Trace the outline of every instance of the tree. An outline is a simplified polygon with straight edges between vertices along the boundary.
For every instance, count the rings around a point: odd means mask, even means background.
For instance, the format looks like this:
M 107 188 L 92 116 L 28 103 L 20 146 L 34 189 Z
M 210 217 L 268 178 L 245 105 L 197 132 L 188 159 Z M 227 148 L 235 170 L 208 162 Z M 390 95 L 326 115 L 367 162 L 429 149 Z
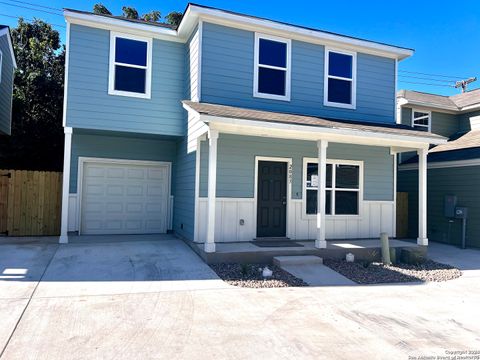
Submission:
M 167 22 L 168 23 L 172 25 L 177 26 L 179 25 L 183 16 L 184 15 L 180 12 L 173 11 L 169 13 L 165 18 Z
M 122 12 L 123 12 L 122 16 L 128 19 L 139 19 L 139 15 L 137 10 L 135 8 L 126 6 L 123 6 L 122 8 Z
M 112 15 L 112 14 L 103 4 L 99 3 L 98 3 L 93 6 L 93 13 L 95 14 Z
M 150 22 L 157 22 L 160 20 L 161 16 L 161 12 L 157 10 L 153 10 L 148 13 L 144 14 L 142 17 L 143 20 Z
M 12 135 L 4 138 L 0 141 L 0 168 L 42 170 L 61 170 L 63 162 L 63 137 L 62 121 L 65 48 L 61 46 L 59 33 L 48 24 L 40 20 L 35 19 L 31 22 L 26 22 L 20 17 L 16 28 L 12 29 L 12 40 L 18 67 L 15 74 L 13 93 L 12 116 Z

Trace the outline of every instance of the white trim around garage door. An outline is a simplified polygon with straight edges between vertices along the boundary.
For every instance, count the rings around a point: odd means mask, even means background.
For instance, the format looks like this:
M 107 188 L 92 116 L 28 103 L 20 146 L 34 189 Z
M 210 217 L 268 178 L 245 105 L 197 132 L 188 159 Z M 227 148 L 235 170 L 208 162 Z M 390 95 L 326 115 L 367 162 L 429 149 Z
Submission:
M 292 184 L 292 158 L 273 157 L 255 156 L 255 165 L 254 188 L 254 220 L 255 236 L 257 236 L 257 213 L 258 199 L 257 195 L 258 191 L 258 165 L 259 161 L 264 161 L 283 162 L 287 163 L 287 186 L 286 223 L 286 236 L 289 237 L 289 227 L 288 223 L 290 200 L 291 202 Z
M 79 157 L 78 160 L 77 185 L 77 220 L 78 234 L 81 235 L 81 223 L 82 213 L 81 209 L 82 197 L 83 173 L 84 165 L 88 163 L 115 164 L 131 165 L 144 166 L 167 166 L 168 170 L 168 197 L 170 202 L 171 196 L 171 169 L 172 167 L 171 162 L 155 161 L 132 160 L 120 159 L 105 158 L 87 157 Z M 168 211 L 170 212 L 172 207 L 168 203 Z M 171 215 L 167 214 L 167 223 L 169 220 L 170 216 Z

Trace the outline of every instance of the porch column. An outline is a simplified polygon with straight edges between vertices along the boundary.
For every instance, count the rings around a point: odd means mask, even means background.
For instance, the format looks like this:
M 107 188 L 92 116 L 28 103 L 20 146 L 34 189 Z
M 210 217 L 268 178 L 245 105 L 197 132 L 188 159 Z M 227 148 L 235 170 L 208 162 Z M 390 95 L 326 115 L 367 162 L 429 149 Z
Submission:
M 61 224 L 61 232 L 59 240 L 59 243 L 68 243 L 68 223 L 69 195 L 70 173 L 71 153 L 72 127 L 65 127 L 64 130 L 65 135 L 64 148 L 64 160 L 63 171 L 62 194 L 62 201 Z
M 317 234 L 315 243 L 315 247 L 320 248 L 326 248 L 327 244 L 325 238 L 325 221 L 326 189 L 326 166 L 328 141 L 324 140 L 317 141 L 318 153 L 318 177 L 317 200 Z
M 418 191 L 419 201 L 418 208 L 419 212 L 418 225 L 419 225 L 418 232 L 417 244 L 419 245 L 428 246 L 427 229 L 427 159 L 428 149 L 418 149 L 417 152 L 419 161 L 418 172 L 418 180 L 419 186 Z
M 207 210 L 208 214 L 207 219 L 208 219 L 207 228 L 207 237 L 204 246 L 205 252 L 215 252 L 215 221 L 216 189 L 216 181 L 217 159 L 217 142 L 219 135 L 218 131 L 211 129 L 208 134 L 209 138 L 209 146 L 208 169 L 208 199 Z

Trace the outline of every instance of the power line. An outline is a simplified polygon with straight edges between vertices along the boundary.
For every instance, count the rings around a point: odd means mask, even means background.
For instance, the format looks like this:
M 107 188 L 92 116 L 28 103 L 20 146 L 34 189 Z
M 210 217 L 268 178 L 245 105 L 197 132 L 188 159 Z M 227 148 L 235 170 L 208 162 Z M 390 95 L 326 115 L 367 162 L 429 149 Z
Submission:
M 455 82 L 453 80 L 449 80 L 437 79 L 431 78 L 419 77 L 408 75 L 404 75 L 400 74 L 397 76 L 402 77 L 415 79 L 426 80 L 440 82 L 444 82 L 451 83 Z
M 63 10 L 59 8 L 56 8 L 42 5 L 28 2 L 17 0 L 7 0 L 7 1 L 24 4 L 31 5 L 33 6 L 51 10 L 63 12 Z
M 402 70 L 397 70 L 400 72 L 412 74 L 416 74 L 421 75 L 431 76 L 447 78 L 458 80 L 456 79 L 460 78 L 465 78 L 465 76 L 450 76 L 437 74 L 433 74 L 418 72 Z
M 16 19 L 20 19 L 21 17 L 11 15 L 0 13 L 0 16 L 2 16 Z M 49 25 L 65 28 L 67 27 L 64 25 L 49 23 L 48 23 Z M 35 21 L 32 19 L 30 19 L 22 17 L 24 19 L 28 21 Z
M 4 4 L 9 6 L 21 8 L 37 11 L 45 13 L 51 14 L 62 17 L 64 16 L 58 13 L 53 13 L 55 12 L 45 10 L 37 9 L 30 7 L 19 5 L 11 4 L 6 2 L 0 1 L 1 4 Z
M 399 82 L 412 84 L 427 85 L 431 86 L 446 87 L 450 87 L 454 88 L 455 87 L 454 85 L 436 84 L 429 83 L 417 82 L 413 82 L 409 81 L 399 80 Z

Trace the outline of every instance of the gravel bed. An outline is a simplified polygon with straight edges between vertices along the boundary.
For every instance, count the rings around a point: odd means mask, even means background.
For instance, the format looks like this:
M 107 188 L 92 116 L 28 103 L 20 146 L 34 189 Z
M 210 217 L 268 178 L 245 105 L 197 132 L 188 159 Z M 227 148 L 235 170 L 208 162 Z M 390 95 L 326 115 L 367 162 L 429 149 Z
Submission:
M 292 287 L 309 286 L 301 279 L 296 277 L 275 265 L 268 265 L 268 268 L 273 271 L 272 277 L 268 279 L 264 279 L 262 275 L 262 271 L 266 264 L 249 264 L 227 263 L 223 263 L 219 264 L 211 264 L 210 266 L 222 280 L 234 286 L 252 288 L 265 288 L 288 287 Z
M 376 262 L 367 264 L 356 262 L 350 263 L 343 260 L 324 259 L 324 264 L 339 273 L 357 283 L 362 284 L 396 283 L 403 282 L 428 282 L 426 281 L 439 282 L 446 281 L 460 277 L 462 274 L 460 270 L 449 265 L 444 264 L 429 260 L 422 264 L 416 265 L 401 264 L 389 265 L 385 265 Z

